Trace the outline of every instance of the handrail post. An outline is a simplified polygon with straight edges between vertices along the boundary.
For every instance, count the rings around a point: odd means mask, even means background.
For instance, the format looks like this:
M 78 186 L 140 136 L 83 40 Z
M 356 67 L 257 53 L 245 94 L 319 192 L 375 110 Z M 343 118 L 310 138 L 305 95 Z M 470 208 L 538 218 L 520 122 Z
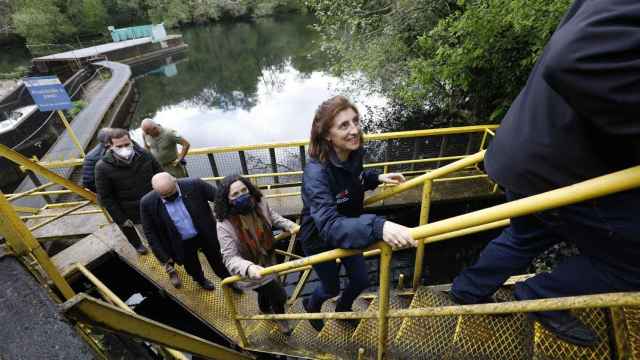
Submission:
M 244 348 L 248 347 L 248 342 L 243 328 L 241 323 L 238 319 L 238 315 L 236 307 L 233 298 L 233 293 L 231 289 L 231 284 L 222 284 L 225 299 L 225 303 L 226 303 L 231 316 L 234 320 L 235 325 L 240 339 L 240 345 Z
M 379 293 L 378 299 L 379 301 L 378 326 L 378 335 L 377 360 L 383 360 L 386 349 L 388 332 L 388 315 L 390 292 L 390 279 L 391 267 L 392 249 L 388 244 L 384 243 L 381 245 L 380 266 Z
M 433 181 L 430 179 L 426 179 L 423 185 L 419 223 L 421 225 L 425 225 L 428 221 L 430 209 L 432 187 Z M 425 246 L 423 239 L 420 239 L 417 246 L 412 285 L 413 289 L 417 290 L 421 282 L 424 258 Z
M 486 127 L 483 132 L 483 136 L 479 147 L 478 151 L 480 151 L 484 150 L 484 147 L 486 143 L 488 133 Z

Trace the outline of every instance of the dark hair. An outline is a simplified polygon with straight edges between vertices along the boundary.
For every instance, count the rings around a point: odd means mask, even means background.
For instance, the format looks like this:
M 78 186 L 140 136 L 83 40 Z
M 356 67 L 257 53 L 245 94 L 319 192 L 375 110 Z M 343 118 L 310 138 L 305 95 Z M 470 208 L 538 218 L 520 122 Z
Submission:
M 347 109 L 352 109 L 359 119 L 360 115 L 357 109 L 346 97 L 338 95 L 331 98 L 323 102 L 317 109 L 313 120 L 310 137 L 309 148 L 308 152 L 310 157 L 318 160 L 324 163 L 329 158 L 329 154 L 332 149 L 330 142 L 325 139 L 328 133 L 329 129 L 333 126 L 333 122 L 338 113 Z M 360 136 L 360 144 L 363 144 L 363 135 L 361 131 Z
M 97 140 L 101 143 L 105 145 L 111 144 L 110 143 L 111 135 L 113 130 L 112 128 L 106 127 L 99 130 L 96 136 Z
M 113 145 L 113 139 L 117 139 L 121 138 L 125 136 L 130 137 L 129 131 L 121 128 L 113 128 L 110 132 L 109 144 Z
M 217 192 L 214 207 L 215 215 L 218 221 L 222 221 L 228 219 L 231 214 L 232 216 L 232 208 L 228 198 L 231 184 L 237 181 L 241 181 L 247 188 L 257 205 L 260 202 L 263 196 L 260 190 L 253 185 L 249 180 L 239 175 L 229 175 L 222 180 Z

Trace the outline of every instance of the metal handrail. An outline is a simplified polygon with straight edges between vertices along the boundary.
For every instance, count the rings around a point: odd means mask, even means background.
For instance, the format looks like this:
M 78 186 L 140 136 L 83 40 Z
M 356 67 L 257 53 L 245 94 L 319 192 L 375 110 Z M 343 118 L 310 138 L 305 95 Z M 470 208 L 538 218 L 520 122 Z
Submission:
M 83 274 L 85 278 L 93 284 L 104 299 L 121 309 L 129 313 L 136 313 L 114 293 L 88 269 L 80 263 L 75 263 L 72 268 Z M 232 358 L 250 358 L 232 350 L 227 349 L 217 344 L 207 343 L 206 345 L 212 347 L 217 354 L 221 356 L 229 356 Z M 179 351 L 166 347 L 163 348 L 173 358 L 179 360 L 186 360 L 187 358 L 184 354 Z M 200 346 L 204 341 L 200 341 Z M 198 338 L 193 340 L 198 341 Z
M 365 141 L 373 141 L 392 140 L 416 137 L 439 136 L 482 132 L 486 135 L 487 131 L 491 129 L 496 129 L 499 125 L 478 125 L 474 126 L 456 127 L 451 128 L 408 131 L 383 133 L 379 134 L 364 134 Z M 295 140 L 284 142 L 265 143 L 234 146 L 208 147 L 189 149 L 187 156 L 216 154 L 255 150 L 264 150 L 287 147 L 307 146 L 310 140 L 306 139 L 304 140 Z M 68 159 L 56 161 L 41 162 L 40 165 L 47 168 L 63 168 L 79 166 L 83 164 L 83 159 Z M 380 166 L 402 164 L 410 164 L 414 162 L 428 162 L 428 159 L 415 159 L 389 163 L 380 163 Z M 433 158 L 437 161 L 453 160 L 453 157 L 442 157 L 440 158 Z M 278 175 L 282 176 L 282 173 L 274 173 L 270 176 Z M 365 167 L 369 166 L 365 163 Z

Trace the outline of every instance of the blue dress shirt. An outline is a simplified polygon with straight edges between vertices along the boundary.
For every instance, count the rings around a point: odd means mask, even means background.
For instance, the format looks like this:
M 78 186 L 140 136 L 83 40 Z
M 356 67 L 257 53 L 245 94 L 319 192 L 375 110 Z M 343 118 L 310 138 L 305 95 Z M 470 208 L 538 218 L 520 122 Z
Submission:
M 168 201 L 162 198 L 161 198 L 167 211 L 175 226 L 181 236 L 182 240 L 187 240 L 199 235 L 193 223 L 193 221 L 184 204 L 182 195 L 181 194 L 179 186 L 176 184 L 178 196 L 174 201 Z

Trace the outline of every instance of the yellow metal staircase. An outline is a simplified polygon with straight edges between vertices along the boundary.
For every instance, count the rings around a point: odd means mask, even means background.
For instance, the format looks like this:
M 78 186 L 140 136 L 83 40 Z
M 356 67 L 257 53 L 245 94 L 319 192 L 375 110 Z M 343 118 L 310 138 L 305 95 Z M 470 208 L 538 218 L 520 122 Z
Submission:
M 582 347 L 571 345 L 557 339 L 541 327 L 527 319 L 524 313 L 501 315 L 451 315 L 447 316 L 390 318 L 386 358 L 391 359 L 580 359 L 619 359 L 614 345 L 616 335 L 608 309 L 579 309 L 574 312 L 598 333 L 600 341 L 596 347 Z M 294 332 L 288 337 L 281 335 L 274 320 L 241 320 L 248 341 L 246 349 L 256 351 L 308 358 L 333 359 L 377 358 L 378 323 L 376 317 L 357 321 L 357 327 L 344 320 L 326 319 L 322 332 L 315 331 L 307 320 L 289 320 Z M 212 327 L 233 341 L 241 342 L 234 324 L 233 315 L 227 311 L 220 282 L 209 267 L 205 265 L 206 276 L 214 280 L 217 289 L 211 292 L 203 290 L 187 276 L 182 267 L 177 268 L 184 283 L 182 289 L 174 289 L 155 258 L 149 255 L 141 257 L 119 250 L 119 255 L 159 287 L 163 288 L 175 299 Z M 455 305 L 439 287 L 420 286 L 417 290 L 397 290 L 390 293 L 389 310 L 414 310 Z M 244 316 L 258 315 L 257 299 L 253 290 L 231 295 L 238 312 Z M 359 313 L 379 314 L 379 297 L 374 293 L 366 293 L 356 300 L 353 311 Z M 632 331 L 638 331 L 638 311 L 625 307 L 623 325 L 627 335 L 636 336 Z M 512 301 L 511 286 L 504 286 L 495 296 L 502 301 Z M 299 314 L 304 312 L 299 298 L 288 309 L 287 314 Z M 333 312 L 336 299 L 329 299 L 323 306 L 324 315 Z M 629 355 L 628 359 L 640 359 L 637 349 L 635 353 Z M 639 344 L 631 339 L 630 343 Z
M 509 218 L 537 212 L 640 186 L 640 166 L 553 191 L 429 224 L 427 223 L 433 183 L 458 171 L 475 167 L 483 160 L 484 150 L 447 159 L 456 161 L 436 169 L 413 171 L 422 174 L 398 186 L 382 189 L 367 200 L 367 204 L 384 200 L 391 196 L 421 188 L 420 226 L 413 228 L 410 233 L 418 241 L 412 290 L 391 290 L 390 279 L 391 248 L 382 242 L 364 250 L 365 256 L 380 256 L 380 285 L 378 293 L 362 295 L 355 301 L 353 312 L 334 313 L 335 302 L 331 299 L 324 304 L 322 313 L 305 314 L 295 292 L 286 315 L 260 314 L 255 293 L 251 291 L 238 294 L 231 291 L 230 284 L 240 279 L 237 275 L 223 280 L 216 278 L 209 266 L 205 264 L 205 275 L 216 283 L 216 291 L 203 291 L 180 266 L 178 270 L 183 282 L 183 288 L 174 289 L 162 266 L 153 255 L 138 256 L 114 224 L 105 226 L 66 250 L 78 254 L 85 248 L 99 244 L 107 251 L 111 251 L 201 320 L 243 349 L 306 358 L 352 359 L 356 358 L 399 359 L 640 359 L 640 293 L 622 293 L 514 302 L 509 282 L 496 294 L 504 302 L 462 306 L 453 304 L 440 287 L 419 286 L 425 246 L 430 243 L 507 225 Z M 4 196 L 0 192 L 0 229 L 14 253 L 27 259 L 34 257 L 65 300 L 68 314 L 100 326 L 101 319 L 89 311 L 104 311 L 132 323 L 131 327 L 124 329 L 121 324 L 108 325 L 118 331 L 143 337 L 147 328 L 157 336 L 145 338 L 169 347 L 198 354 L 224 353 L 233 358 L 247 355 L 230 350 L 138 317 L 122 309 L 105 306 L 83 294 L 76 294 L 56 268 Z M 600 335 L 600 342 L 594 348 L 577 347 L 558 340 L 526 317 L 526 312 L 570 309 Z M 338 249 L 306 258 L 301 258 L 264 269 L 262 275 L 308 272 L 309 266 L 358 254 L 364 251 Z M 94 203 L 95 195 L 58 176 L 36 163 L 19 157 L 0 146 L 0 154 L 39 174 Z M 278 331 L 274 319 L 289 319 L 294 330 L 287 338 Z M 208 156 L 215 176 L 209 180 L 218 180 L 213 154 L 222 153 L 220 149 L 206 149 L 193 155 Z M 325 319 L 325 328 L 317 333 L 306 319 Z M 431 158 L 399 161 L 401 166 L 433 162 Z M 373 136 L 381 141 L 410 136 L 399 133 Z M 256 182 L 261 178 L 278 176 L 282 180 L 285 174 L 251 174 Z M 490 130 L 485 129 L 480 144 L 482 150 Z M 181 338 L 163 338 L 157 334 L 180 334 Z M 31 192 L 13 195 L 12 199 L 36 194 Z M 377 163 L 387 171 L 392 163 Z M 454 133 L 472 131 L 468 129 L 455 129 Z M 299 193 L 283 194 L 297 199 Z M 446 177 L 453 183 L 462 178 Z M 296 144 L 303 153 L 305 143 Z M 286 176 L 300 176 L 298 171 Z M 45 221 L 53 222 L 57 216 Z

